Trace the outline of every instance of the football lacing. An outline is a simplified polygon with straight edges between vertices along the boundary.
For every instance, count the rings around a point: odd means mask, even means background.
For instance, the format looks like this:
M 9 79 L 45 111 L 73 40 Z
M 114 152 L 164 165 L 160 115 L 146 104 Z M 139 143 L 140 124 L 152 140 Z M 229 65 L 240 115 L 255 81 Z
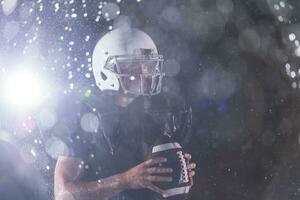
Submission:
M 181 168 L 179 183 L 188 183 L 189 181 L 188 175 L 187 164 L 183 154 L 182 151 L 178 151 L 177 154 L 180 160 Z

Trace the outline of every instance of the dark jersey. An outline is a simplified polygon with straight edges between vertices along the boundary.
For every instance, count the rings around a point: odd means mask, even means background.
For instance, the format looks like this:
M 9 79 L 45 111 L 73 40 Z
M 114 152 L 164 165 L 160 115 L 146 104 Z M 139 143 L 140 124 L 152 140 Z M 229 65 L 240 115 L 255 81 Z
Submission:
M 74 117 L 71 121 L 75 122 L 74 125 L 76 127 L 71 136 L 67 136 L 63 137 L 64 141 L 69 145 L 69 156 L 80 157 L 83 161 L 80 165 L 85 171 L 82 181 L 94 181 L 120 173 L 124 172 L 133 167 L 146 160 L 149 149 L 159 135 L 163 133 L 166 123 L 170 116 L 170 106 L 164 98 L 158 96 L 150 99 L 150 98 L 141 97 L 137 98 L 125 108 L 116 105 L 113 97 L 109 96 L 105 96 L 97 95 L 84 100 L 77 105 L 70 108 Z M 147 200 L 154 199 L 154 195 L 151 191 L 144 189 L 139 190 L 128 190 L 110 199 L 132 200 L 139 199 Z

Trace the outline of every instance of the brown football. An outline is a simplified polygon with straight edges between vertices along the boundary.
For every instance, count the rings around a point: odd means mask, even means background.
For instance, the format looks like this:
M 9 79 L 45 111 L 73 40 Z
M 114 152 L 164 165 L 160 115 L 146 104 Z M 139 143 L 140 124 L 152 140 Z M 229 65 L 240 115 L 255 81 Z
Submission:
M 174 169 L 171 175 L 174 181 L 166 183 L 164 182 L 158 183 L 154 183 L 159 187 L 165 191 L 164 198 L 170 200 L 182 200 L 186 199 L 190 189 L 190 180 L 188 174 L 187 164 L 187 160 L 185 159 L 183 154 L 183 150 L 180 144 L 176 142 L 167 141 L 165 140 L 166 143 L 157 144 L 152 147 L 151 157 L 163 157 L 167 158 L 167 162 L 160 164 L 159 167 L 165 167 Z M 170 176 L 170 174 L 162 174 L 161 176 Z

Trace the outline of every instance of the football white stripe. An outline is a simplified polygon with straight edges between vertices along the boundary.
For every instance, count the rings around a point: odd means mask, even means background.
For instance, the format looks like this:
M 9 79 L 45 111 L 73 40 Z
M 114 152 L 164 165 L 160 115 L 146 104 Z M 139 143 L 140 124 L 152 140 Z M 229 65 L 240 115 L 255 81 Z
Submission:
M 156 152 L 164 151 L 172 149 L 182 148 L 180 144 L 175 142 L 176 143 L 168 143 L 160 145 L 154 146 L 152 150 L 152 153 L 158 153 Z
M 190 187 L 191 186 L 184 186 L 186 187 L 172 188 L 174 189 L 165 190 L 163 196 L 164 198 L 168 198 L 168 197 L 176 195 L 189 193 Z

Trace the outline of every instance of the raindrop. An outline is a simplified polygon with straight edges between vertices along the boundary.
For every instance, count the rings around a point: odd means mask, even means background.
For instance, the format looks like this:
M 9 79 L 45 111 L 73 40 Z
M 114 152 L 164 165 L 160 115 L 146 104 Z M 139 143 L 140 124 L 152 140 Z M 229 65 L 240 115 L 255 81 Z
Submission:
M 135 76 L 131 75 L 133 76 L 130 76 L 130 80 L 132 81 L 135 80 Z
M 297 88 L 297 83 L 296 82 L 292 82 L 292 86 L 291 84 L 292 88 Z
M 286 63 L 285 66 L 286 69 L 289 70 L 290 70 L 291 67 L 289 63 Z
M 93 113 L 87 113 L 83 115 L 80 122 L 82 130 L 84 130 L 86 132 L 97 132 L 98 129 L 100 124 L 98 117 Z
M 103 6 L 102 11 L 102 15 L 105 19 L 110 20 L 115 19 L 120 13 L 120 9 L 118 5 L 114 3 L 107 3 L 107 4 Z
M 20 18 L 24 20 L 32 15 L 33 11 L 34 11 L 35 3 L 36 2 L 30 1 L 23 3 L 21 7 L 20 6 L 19 14 Z
M 176 7 L 170 6 L 168 7 L 163 10 L 161 15 L 163 19 L 164 19 L 169 23 L 172 25 L 179 27 L 182 22 L 182 18 L 181 15 L 179 11 Z
M 74 89 L 74 83 L 70 83 L 69 86 L 69 87 L 71 90 Z
M 294 52 L 295 56 L 300 57 L 300 47 L 297 47 Z
M 235 92 L 237 85 L 235 75 L 230 71 L 224 69 L 220 67 L 216 67 L 214 68 L 208 69 L 203 75 L 198 89 L 199 91 L 204 97 L 215 100 L 224 100 L 230 97 Z
M 76 13 L 72 13 L 74 14 L 71 14 L 71 18 L 77 18 L 77 14 Z
M 180 71 L 180 64 L 174 59 L 169 59 L 165 61 L 164 64 L 164 71 L 166 75 L 166 76 L 170 76 L 172 77 L 177 75 Z
M 38 121 L 41 128 L 46 130 L 50 129 L 55 125 L 57 121 L 57 117 L 55 111 L 53 109 L 49 108 L 43 108 L 38 115 Z
M 296 35 L 294 33 L 290 33 L 289 35 L 289 39 L 290 41 L 294 41 L 296 39 Z
M 284 1 L 280 1 L 279 4 L 283 9 L 285 6 L 285 2 Z
M 296 75 L 295 71 L 291 71 L 291 75 L 290 73 L 291 78 L 295 78 L 296 76 Z
M 58 11 L 60 7 L 59 3 L 55 3 L 54 7 L 55 5 L 55 10 L 53 11 L 57 12 Z
M 275 10 L 279 10 L 280 8 L 278 4 L 274 4 L 274 8 Z
M 64 142 L 57 138 L 55 137 L 51 137 L 53 138 L 48 139 L 45 144 L 45 149 L 48 155 L 52 157 L 53 159 L 57 159 L 59 155 L 60 156 L 68 156 L 69 154 L 69 150 L 67 146 Z
M 90 36 L 88 35 L 85 36 L 85 41 L 88 42 L 90 38 Z

